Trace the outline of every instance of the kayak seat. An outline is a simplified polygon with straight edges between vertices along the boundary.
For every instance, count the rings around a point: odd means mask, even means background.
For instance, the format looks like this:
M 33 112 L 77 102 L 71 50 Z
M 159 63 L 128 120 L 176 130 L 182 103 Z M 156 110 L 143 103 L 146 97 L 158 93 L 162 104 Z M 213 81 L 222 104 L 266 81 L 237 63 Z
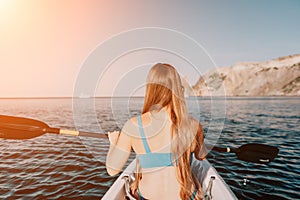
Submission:
M 137 118 L 139 129 L 139 130 L 143 144 L 146 154 L 137 154 L 137 157 L 140 163 L 141 168 L 149 168 L 169 166 L 173 166 L 172 154 L 170 153 L 154 153 L 150 150 L 144 131 L 142 124 L 141 118 L 140 114 Z

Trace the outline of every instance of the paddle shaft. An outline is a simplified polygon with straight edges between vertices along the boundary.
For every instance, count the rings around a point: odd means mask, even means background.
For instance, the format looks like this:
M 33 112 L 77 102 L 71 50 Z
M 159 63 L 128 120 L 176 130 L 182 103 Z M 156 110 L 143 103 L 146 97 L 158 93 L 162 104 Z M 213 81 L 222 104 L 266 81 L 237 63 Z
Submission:
M 86 132 L 82 132 L 75 130 L 69 130 L 57 128 L 50 127 L 49 125 L 41 121 L 40 121 L 33 119 L 21 117 L 17 117 L 11 116 L 0 115 L 0 138 L 7 139 L 27 139 L 34 138 L 47 133 L 58 134 L 77 136 L 91 137 L 98 138 L 108 138 L 107 134 L 95 133 Z
M 276 157 L 278 153 L 278 149 L 275 147 L 270 146 L 261 144 L 246 144 L 236 148 L 228 147 L 224 148 L 216 146 L 210 147 L 212 146 L 207 145 L 207 147 L 212 149 L 213 151 L 222 152 L 233 153 L 237 156 L 239 160 L 247 161 L 248 162 L 261 163 L 265 164 L 270 162 Z M 46 130 L 50 133 L 63 134 L 77 136 L 81 136 L 107 139 L 109 135 L 105 134 L 101 134 L 86 132 L 82 132 L 76 131 L 66 130 L 55 128 L 50 128 Z
M 65 135 L 77 136 L 90 137 L 97 138 L 108 139 L 108 134 L 102 134 L 89 132 L 85 132 L 73 130 L 64 129 L 56 128 L 48 127 L 50 128 L 46 128 L 42 131 L 44 131 L 44 133 L 49 133 Z
M 98 133 L 82 132 L 75 130 L 69 130 L 57 128 L 49 127 L 46 123 L 33 119 L 26 118 L 22 117 L 17 117 L 0 115 L 0 138 L 7 139 L 28 139 L 37 137 L 46 133 L 58 134 L 76 136 L 80 136 L 97 138 L 108 139 L 108 134 Z M 277 155 L 279 150 L 275 147 L 267 145 L 261 144 L 257 144 L 253 143 L 251 144 L 245 144 L 237 148 L 224 148 L 213 146 L 215 147 L 209 148 L 215 151 L 235 153 L 240 161 L 241 160 L 250 162 L 263 163 L 267 163 L 273 160 Z
M 225 148 L 214 146 L 211 149 L 214 151 L 221 152 L 234 153 L 237 157 L 239 160 L 243 160 L 243 161 L 255 163 L 266 164 L 270 162 L 277 156 L 278 152 L 278 148 L 266 145 L 260 144 L 251 143 L 249 144 L 245 144 L 241 146 L 238 148 L 233 148 L 227 147 Z M 67 130 L 61 130 L 60 129 L 59 134 L 64 134 L 82 136 L 101 138 L 105 138 L 105 139 L 109 138 L 107 134 L 99 134 L 95 133 L 81 132 L 75 131 L 75 134 Z M 207 146 L 208 148 L 211 146 Z
M 238 151 L 238 149 L 236 148 L 232 148 L 228 147 L 224 148 L 215 146 L 212 148 L 212 150 L 220 152 L 237 153 Z
M 58 133 L 56 132 L 54 133 L 61 134 L 66 135 L 79 136 L 90 137 L 97 138 L 108 139 L 108 134 L 103 134 L 87 132 L 78 131 L 62 129 L 61 130 L 60 128 Z M 53 133 L 54 132 L 47 132 L 49 133 Z M 50 128 L 52 129 L 57 129 L 55 128 Z M 47 131 L 49 131 L 48 129 Z M 53 130 L 55 131 L 57 130 Z

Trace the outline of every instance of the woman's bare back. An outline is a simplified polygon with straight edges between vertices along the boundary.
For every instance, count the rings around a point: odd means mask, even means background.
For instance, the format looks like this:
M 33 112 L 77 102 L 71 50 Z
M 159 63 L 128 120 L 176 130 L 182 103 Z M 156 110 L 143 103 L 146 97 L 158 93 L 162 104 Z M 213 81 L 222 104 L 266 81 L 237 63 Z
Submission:
M 177 178 L 176 174 L 176 170 L 174 166 L 164 166 L 162 167 L 150 168 L 146 168 L 142 169 L 142 178 L 139 182 L 139 189 L 141 193 L 145 198 L 150 199 L 180 199 L 179 196 L 180 187 Z M 148 112 L 142 115 L 141 119 L 145 135 L 151 152 L 156 153 L 170 153 L 171 136 L 170 134 L 171 122 L 169 116 L 166 109 L 163 109 L 158 112 Z M 137 119 L 135 117 L 131 119 L 132 124 L 125 126 L 126 132 L 131 133 L 132 143 L 133 150 L 138 154 L 145 154 L 146 152 L 141 137 Z

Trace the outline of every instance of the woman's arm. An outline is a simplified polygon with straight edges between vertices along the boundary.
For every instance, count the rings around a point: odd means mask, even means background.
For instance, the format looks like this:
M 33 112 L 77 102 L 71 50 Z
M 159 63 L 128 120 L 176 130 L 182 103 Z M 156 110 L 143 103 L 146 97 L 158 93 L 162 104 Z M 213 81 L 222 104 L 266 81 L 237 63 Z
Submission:
M 106 168 L 109 175 L 113 176 L 121 172 L 122 169 L 126 163 L 131 152 L 132 147 L 131 144 L 131 139 L 124 131 L 118 132 L 120 131 L 114 131 L 116 132 L 109 133 L 110 146 L 106 159 Z
M 197 127 L 197 131 L 195 139 L 195 147 L 194 152 L 195 156 L 198 160 L 202 160 L 206 159 L 207 151 L 204 141 L 204 136 L 203 129 L 200 123 L 196 120 L 195 121 Z

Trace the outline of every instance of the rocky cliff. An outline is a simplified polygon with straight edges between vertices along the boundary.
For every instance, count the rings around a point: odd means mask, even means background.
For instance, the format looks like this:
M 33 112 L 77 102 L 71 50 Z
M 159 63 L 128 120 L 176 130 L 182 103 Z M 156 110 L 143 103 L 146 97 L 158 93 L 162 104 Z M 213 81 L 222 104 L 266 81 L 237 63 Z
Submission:
M 243 96 L 300 96 L 300 54 L 287 56 L 264 62 L 244 62 L 228 67 L 222 67 L 211 70 L 201 76 L 195 85 L 186 90 L 190 96 Z

